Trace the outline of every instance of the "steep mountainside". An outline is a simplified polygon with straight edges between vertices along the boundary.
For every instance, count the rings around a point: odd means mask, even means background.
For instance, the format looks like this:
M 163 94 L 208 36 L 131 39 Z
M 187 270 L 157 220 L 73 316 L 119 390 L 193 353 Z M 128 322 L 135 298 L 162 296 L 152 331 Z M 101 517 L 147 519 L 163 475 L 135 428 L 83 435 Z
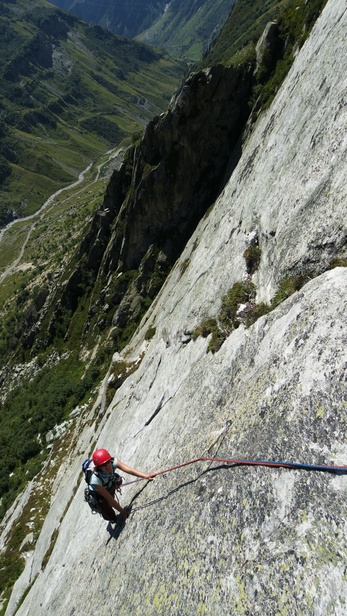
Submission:
M 224 33 L 223 41 L 220 46 L 238 48 L 258 39 L 268 20 L 272 19 L 287 6 L 291 5 L 291 0 L 237 0 L 217 0 L 213 3 L 209 0 L 173 0 L 169 2 L 139 2 L 132 0 L 123 3 L 115 2 L 109 3 L 96 0 L 53 0 L 52 4 L 69 11 L 91 23 L 100 25 L 118 34 L 135 37 L 139 40 L 167 49 L 171 56 L 193 62 L 200 61 L 202 54 L 206 53 L 214 41 L 219 39 L 219 32 L 224 25 L 231 11 L 235 13 L 232 19 L 232 27 L 228 26 Z M 221 57 L 216 54 L 213 61 L 221 62 Z M 310 0 L 310 6 L 317 4 L 316 0 Z
M 164 13 L 168 3 L 164 0 L 135 0 L 127 0 L 124 2 L 102 2 L 95 0 L 49 0 L 55 5 L 66 11 L 71 12 L 86 21 L 100 26 L 117 34 L 132 38 L 150 26 L 158 18 Z
M 170 2 L 156 1 L 148 1 L 128 0 L 124 3 L 116 2 L 107 3 L 96 0 L 50 0 L 53 4 L 78 16 L 91 23 L 100 25 L 118 34 L 131 37 L 137 37 L 141 40 L 157 46 L 166 48 L 172 57 L 185 58 L 192 62 L 200 59 L 202 53 L 216 36 L 226 20 L 235 0 L 216 0 L 212 2 L 208 0 L 174 0 Z
M 346 212 L 346 84 L 342 59 L 346 54 L 347 11 L 344 0 L 329 0 L 303 47 L 295 50 L 295 62 L 268 109 L 240 135 L 247 113 L 240 103 L 249 90 L 249 75 L 245 69 L 214 67 L 191 75 L 165 114 L 149 123 L 142 141 L 134 145 L 112 178 L 102 207 L 91 223 L 83 244 L 61 280 L 53 311 L 43 314 L 44 330 L 57 341 L 56 322 L 62 325 L 62 337 L 76 346 L 77 317 L 87 316 L 82 334 L 91 336 L 79 353 L 94 352 L 110 317 L 115 328 L 108 338 L 113 360 L 91 407 L 75 409 L 64 428 L 70 438 L 58 440 L 40 476 L 36 477 L 2 521 L 2 546 L 14 527 L 27 564 L 13 591 L 6 614 L 29 615 L 139 614 L 158 615 L 303 614 L 344 616 L 347 597 L 346 467 L 340 473 L 252 467 L 229 463 L 231 459 L 282 461 L 347 466 L 346 381 L 347 235 Z M 128 525 L 111 528 L 98 516 L 92 517 L 83 499 L 80 465 L 96 446 L 104 446 L 132 466 L 150 471 L 164 470 L 197 458 L 217 458 L 217 462 L 203 461 L 158 476 L 152 483 L 123 487 L 122 503 L 133 506 Z M 170 259 L 175 260 L 177 241 L 195 225 L 194 210 L 200 215 L 210 201 L 215 202 L 202 218 L 151 305 L 128 344 L 123 350 L 118 340 L 125 327 L 121 316 L 133 314 Z M 49 495 L 51 503 L 38 538 L 32 530 L 35 513 Z M 199 139 L 196 121 L 212 117 L 207 143 Z M 90 304 L 81 291 L 94 275 Z M 24 538 L 19 532 L 21 511 L 26 511 Z M 236 123 L 226 124 L 228 108 Z
M 146 30 L 139 33 L 137 39 L 165 48 L 174 57 L 183 58 L 191 62 L 199 60 L 202 54 L 217 36 L 225 22 L 236 0 L 216 0 L 212 3 L 208 0 L 173 0 L 166 5 L 166 11 Z
M 111 147 L 115 147 L 126 137 L 142 129 L 150 118 L 164 110 L 185 69 L 183 65 L 174 62 L 164 53 L 81 22 L 75 17 L 65 14 L 45 1 L 31 2 L 16 0 L 10 3 L 2 3 L 0 14 L 0 138 L 0 225 L 15 215 L 21 216 L 31 214 L 57 189 L 74 181 L 87 165 Z
M 81 244 L 63 272 L 50 298 L 18 338 L 19 344 L 30 350 L 31 355 L 48 348 L 60 338 L 74 347 L 76 339 L 82 339 L 88 346 L 93 345 L 95 336 L 107 337 L 111 327 L 113 343 L 118 352 L 130 338 L 141 318 L 160 288 L 198 222 L 218 196 L 241 153 L 240 137 L 250 114 L 255 117 L 261 106 L 269 103 L 283 75 L 283 64 L 288 69 L 295 39 L 289 40 L 288 23 L 284 18 L 271 45 L 266 37 L 254 52 L 253 65 L 248 61 L 234 68 L 220 65 L 194 73 L 185 81 L 165 114 L 153 119 L 146 128 L 143 138 L 128 149 L 123 164 L 113 173 L 102 205 L 96 211 Z M 292 5 L 302 30 L 308 13 L 305 5 L 299 11 Z M 303 274 L 309 276 L 311 271 L 309 263 Z M 266 83 L 264 75 L 271 75 Z M 289 12 L 289 24 L 293 15 Z

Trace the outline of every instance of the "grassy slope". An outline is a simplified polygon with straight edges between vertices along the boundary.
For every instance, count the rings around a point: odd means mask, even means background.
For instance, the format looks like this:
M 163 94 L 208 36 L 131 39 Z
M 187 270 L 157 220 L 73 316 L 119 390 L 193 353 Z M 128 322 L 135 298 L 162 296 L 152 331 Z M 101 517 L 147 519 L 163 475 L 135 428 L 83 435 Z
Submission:
M 181 58 L 186 57 L 189 62 L 194 62 L 200 59 L 203 52 L 227 19 L 228 15 L 235 0 L 216 0 L 212 2 L 208 0 L 174 0 L 170 2 L 141 0 L 128 0 L 124 5 L 101 2 L 97 0 L 51 0 L 52 3 L 81 17 L 88 22 L 104 26 L 118 34 L 124 34 L 158 46 L 167 49 L 172 57 Z
M 155 21 L 153 25 L 137 37 L 138 40 L 147 41 L 164 48 L 174 57 L 187 59 L 190 63 L 198 61 L 211 40 L 222 27 L 234 3 L 234 0 L 216 0 L 212 3 L 208 1 L 194 0 L 189 1 L 183 0 L 173 0 L 168 9 L 162 17 Z
M 275 19 L 281 10 L 290 4 L 293 0 L 269 0 L 267 3 L 262 0 L 238 0 L 233 9 L 230 17 L 225 24 L 217 40 L 201 64 L 205 66 L 221 63 L 227 65 L 231 63 L 236 63 L 243 60 L 245 52 L 249 51 L 249 46 L 253 47 L 261 35 L 268 21 Z
M 137 34 L 148 27 L 163 11 L 167 0 L 128 0 L 125 2 L 100 2 L 100 0 L 50 0 L 52 4 L 66 11 L 71 12 L 87 22 L 99 25 L 108 29 L 117 34 L 123 35 L 132 38 Z
M 15 3 L 5 4 L 0 10 L 0 138 L 0 218 L 6 208 L 14 209 L 21 215 L 33 213 L 52 192 L 76 179 L 79 172 L 109 147 L 118 143 L 126 136 L 141 129 L 151 117 L 166 108 L 169 100 L 183 73 L 184 67 L 173 61 L 163 53 L 82 23 L 73 17 L 69 17 L 42 0 L 33 6 L 19 0 Z

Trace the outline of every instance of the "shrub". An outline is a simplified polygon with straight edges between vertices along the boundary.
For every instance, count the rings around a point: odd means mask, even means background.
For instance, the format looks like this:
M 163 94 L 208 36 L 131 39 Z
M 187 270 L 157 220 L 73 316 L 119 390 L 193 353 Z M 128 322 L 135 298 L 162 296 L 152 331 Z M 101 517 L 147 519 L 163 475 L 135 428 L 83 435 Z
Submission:
M 301 289 L 303 285 L 309 281 L 310 277 L 304 274 L 299 275 L 286 278 L 280 282 L 278 290 L 273 299 L 271 303 L 271 307 L 273 308 L 277 307 L 280 303 L 286 299 L 295 292 Z
M 154 326 L 150 326 L 147 330 L 145 334 L 145 340 L 151 340 L 154 336 L 156 332 L 156 328 Z
M 346 258 L 336 257 L 329 263 L 329 265 L 328 269 L 333 269 L 336 267 L 347 267 L 347 260 Z
M 218 319 L 222 329 L 226 330 L 227 334 L 231 333 L 231 331 L 239 326 L 241 321 L 238 316 L 238 310 L 241 304 L 245 304 L 255 299 L 255 289 L 254 285 L 250 280 L 245 282 L 236 282 L 233 286 L 222 299 L 222 304 Z
M 208 347 L 208 351 L 214 353 L 218 351 L 229 334 L 240 325 L 242 319 L 246 323 L 247 316 L 242 318 L 238 316 L 238 310 L 242 304 L 248 305 L 245 314 L 249 315 L 250 304 L 253 303 L 255 296 L 255 289 L 254 285 L 251 281 L 247 280 L 248 281 L 235 283 L 231 289 L 223 296 L 220 310 L 217 319 L 211 318 L 207 319 L 194 330 L 192 337 L 194 340 L 199 336 L 206 337 L 212 334 Z
M 246 263 L 247 273 L 251 276 L 258 268 L 260 263 L 261 255 L 261 250 L 259 246 L 255 245 L 250 245 L 245 251 L 243 255 L 245 259 Z
M 192 339 L 195 340 L 200 336 L 204 337 L 205 338 L 209 336 L 210 334 L 215 332 L 219 330 L 218 325 L 216 319 L 212 318 L 209 318 L 198 326 L 195 329 L 192 334 Z
M 257 304 L 250 309 L 247 313 L 246 319 L 245 323 L 247 327 L 249 327 L 257 321 L 260 317 L 265 315 L 269 313 L 271 311 L 271 307 L 270 305 L 263 302 L 259 304 Z
M 223 343 L 226 337 L 223 332 L 219 328 L 217 320 L 213 318 L 208 318 L 198 326 L 195 329 L 192 334 L 192 339 L 195 340 L 200 336 L 207 338 L 211 333 L 212 335 L 207 350 L 213 353 L 217 352 Z
M 5 158 L 1 156 L 0 159 L 0 182 L 2 183 L 11 175 L 12 171 L 11 167 Z
M 227 336 L 225 336 L 223 332 L 218 328 L 212 332 L 212 336 L 208 346 L 208 352 L 216 353 L 221 347 Z
M 80 126 L 86 130 L 97 134 L 105 139 L 111 143 L 116 143 L 121 141 L 124 136 L 124 132 L 119 128 L 117 124 L 101 114 L 97 114 L 92 117 L 86 118 L 80 122 Z

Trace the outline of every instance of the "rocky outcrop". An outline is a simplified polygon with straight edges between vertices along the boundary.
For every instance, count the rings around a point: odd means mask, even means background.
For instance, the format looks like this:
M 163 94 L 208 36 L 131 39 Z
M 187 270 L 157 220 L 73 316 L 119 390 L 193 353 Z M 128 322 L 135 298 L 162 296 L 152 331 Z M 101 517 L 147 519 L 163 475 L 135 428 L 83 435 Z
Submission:
M 279 460 L 328 465 L 347 465 L 346 428 L 346 346 L 347 267 L 326 268 L 346 264 L 346 141 L 345 86 L 341 58 L 345 50 L 346 12 L 344 0 L 330 0 L 268 112 L 260 119 L 243 148 L 242 156 L 212 211 L 199 224 L 123 356 L 129 361 L 139 360 L 138 367 L 119 387 L 105 417 L 87 421 L 75 453 L 62 467 L 43 529 L 22 577 L 17 581 L 6 615 L 50 614 L 138 614 L 207 615 L 302 613 L 318 616 L 345 615 L 347 551 L 345 507 L 346 475 L 201 463 L 170 472 L 150 483 L 124 487 L 122 501 L 133 506 L 129 525 L 111 532 L 104 521 L 90 515 L 83 501 L 80 464 L 97 442 L 136 467 L 150 471 L 163 470 L 199 456 L 207 457 Z M 305 273 L 311 280 L 247 329 L 243 324 L 233 330 L 216 353 L 207 353 L 209 340 L 199 336 L 193 341 L 189 333 L 205 319 L 217 315 L 224 295 L 236 281 L 251 280 L 256 290 L 256 302 L 271 302 L 284 280 Z M 257 266 L 250 268 L 247 247 L 258 248 Z M 155 331 L 149 343 L 144 338 L 149 325 Z M 20 607 L 16 604 L 25 589 L 29 590 Z
M 191 75 L 185 82 L 166 113 L 150 122 L 140 143 L 127 151 L 123 164 L 112 175 L 101 210 L 96 213 L 82 243 L 68 279 L 63 284 L 57 295 L 57 303 L 47 330 L 53 335 L 63 311 L 74 311 L 86 287 L 85 280 L 96 283 L 86 327 L 104 328 L 106 322 L 122 327 L 125 321 L 137 321 L 152 298 L 157 294 L 168 272 L 181 252 L 202 216 L 213 203 L 225 184 L 227 168 L 231 159 L 236 163 L 238 152 L 235 148 L 249 113 L 248 103 L 252 82 L 252 72 L 244 67 L 237 69 L 220 65 Z M 94 317 L 104 307 L 103 318 Z
M 256 46 L 256 73 L 262 65 L 266 64 L 266 70 L 269 72 L 276 63 L 282 49 L 283 43 L 280 38 L 280 34 L 278 26 L 276 22 L 269 22 L 266 27 Z
M 166 113 L 150 123 L 136 152 L 132 180 L 135 192 L 127 204 L 127 228 L 119 255 L 114 250 L 111 243 L 105 261 L 106 270 L 117 268 L 119 259 L 127 270 L 138 266 L 139 262 L 152 243 L 158 246 L 168 255 L 170 261 L 176 259 L 199 220 L 221 191 L 226 168 L 248 116 L 248 102 L 253 78 L 247 67 L 238 68 L 218 66 L 190 75 Z
M 232 155 L 236 156 L 235 147 L 248 116 L 248 102 L 252 81 L 251 72 L 244 68 L 238 69 L 217 66 L 191 75 L 185 82 L 166 113 L 149 123 L 143 138 L 138 146 L 128 151 L 126 159 L 120 170 L 114 172 L 109 185 L 102 211 L 96 214 L 88 237 L 90 246 L 87 255 L 87 261 L 95 272 L 98 266 L 99 288 L 106 288 L 101 298 L 93 296 L 91 303 L 94 309 L 96 303 L 109 306 L 115 325 L 121 319 L 115 299 L 119 295 L 115 291 L 119 275 L 129 271 L 139 270 L 139 275 L 134 278 L 120 310 L 127 306 L 126 320 L 136 319 L 136 306 L 157 293 L 168 271 L 179 255 L 198 222 L 217 197 L 225 182 L 225 170 Z M 111 233 L 105 250 L 101 237 L 107 239 L 106 229 Z M 135 294 L 138 298 L 137 303 L 132 301 Z
M 42 68 L 47 69 L 52 68 L 54 47 L 59 47 L 61 40 L 66 40 L 70 28 L 76 22 L 76 18 L 72 16 L 57 13 L 42 16 L 39 12 L 30 15 L 30 19 L 38 29 L 37 33 L 28 41 L 25 50 L 21 53 L 8 64 L 4 74 L 5 79 L 12 81 L 20 81 L 21 75 L 29 76 L 37 74 L 38 69 Z M 21 8 L 16 7 L 19 13 L 21 13 Z

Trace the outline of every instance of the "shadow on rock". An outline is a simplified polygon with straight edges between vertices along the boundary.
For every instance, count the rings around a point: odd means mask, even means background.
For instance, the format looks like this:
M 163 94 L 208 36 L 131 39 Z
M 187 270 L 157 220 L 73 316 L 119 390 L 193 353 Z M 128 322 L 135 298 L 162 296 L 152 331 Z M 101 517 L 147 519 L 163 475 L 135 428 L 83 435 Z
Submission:
M 122 532 L 126 525 L 128 520 L 124 519 L 123 515 L 119 514 L 116 517 L 116 522 L 114 523 L 109 522 L 107 526 L 107 531 L 110 536 L 107 543 L 112 539 L 117 540 Z M 124 508 L 128 515 L 128 517 L 130 516 L 132 507 L 131 505 L 124 507 Z

